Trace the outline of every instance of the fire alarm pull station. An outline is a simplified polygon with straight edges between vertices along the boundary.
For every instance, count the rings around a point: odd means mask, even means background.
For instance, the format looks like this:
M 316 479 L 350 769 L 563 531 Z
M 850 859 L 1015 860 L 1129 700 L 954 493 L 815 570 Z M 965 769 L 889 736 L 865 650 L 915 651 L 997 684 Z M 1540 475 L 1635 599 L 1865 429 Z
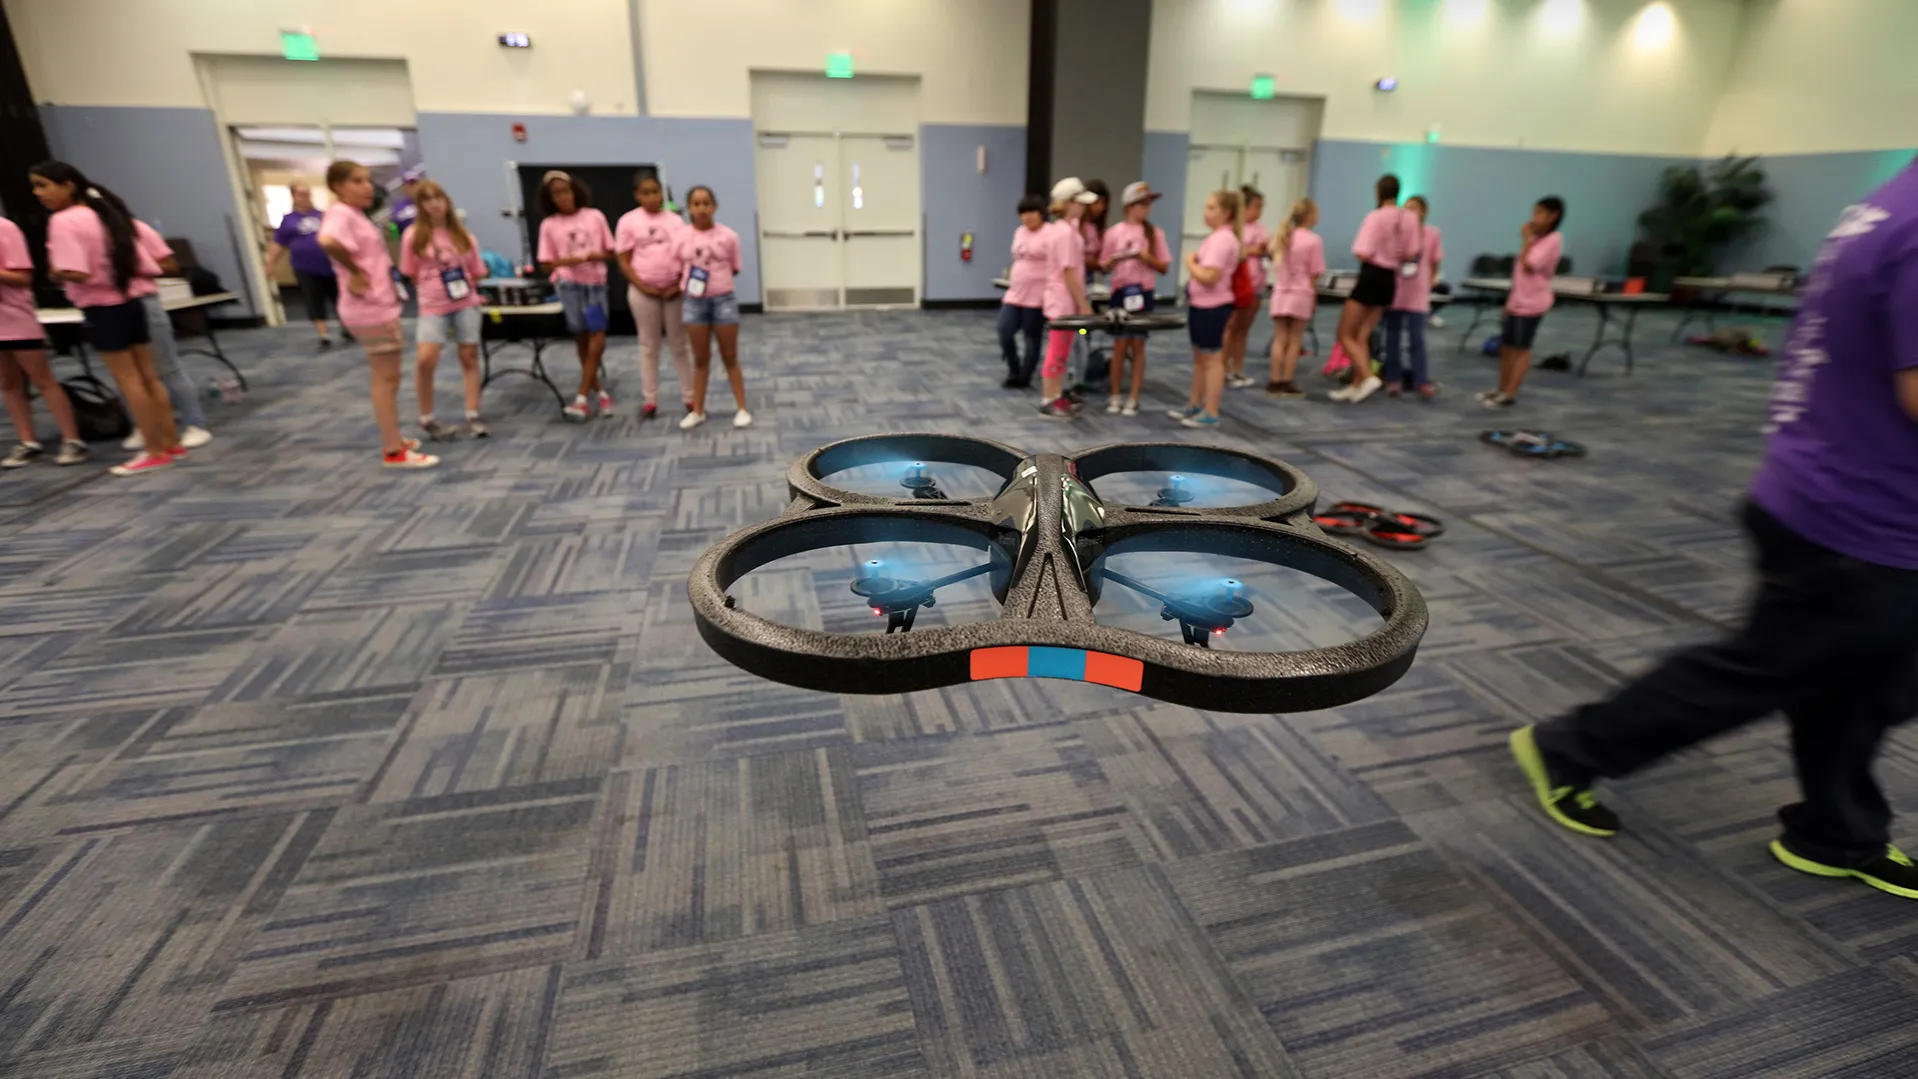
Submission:
M 515 141 L 524 143 L 527 139 L 527 132 L 524 123 L 517 122 L 512 125 L 511 132 Z
M 967 232 L 962 234 L 960 242 L 960 254 L 962 261 L 968 263 L 972 260 L 973 246 L 973 233 Z

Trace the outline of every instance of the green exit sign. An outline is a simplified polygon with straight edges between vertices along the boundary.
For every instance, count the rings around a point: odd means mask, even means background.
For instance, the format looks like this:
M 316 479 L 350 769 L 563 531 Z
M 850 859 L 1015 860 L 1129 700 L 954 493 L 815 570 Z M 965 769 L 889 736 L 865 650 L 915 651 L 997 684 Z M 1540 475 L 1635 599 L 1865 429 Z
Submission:
M 852 55 L 848 52 L 835 52 L 828 55 L 826 66 L 826 77 L 849 79 L 854 77 L 854 68 Z
M 282 54 L 285 59 L 299 61 L 316 61 L 320 59 L 315 38 L 309 33 L 301 31 L 282 31 L 280 36 L 282 40 Z
M 1261 75 L 1253 78 L 1250 91 L 1251 97 L 1256 100 L 1268 100 L 1275 97 L 1276 87 L 1275 78 L 1271 76 Z

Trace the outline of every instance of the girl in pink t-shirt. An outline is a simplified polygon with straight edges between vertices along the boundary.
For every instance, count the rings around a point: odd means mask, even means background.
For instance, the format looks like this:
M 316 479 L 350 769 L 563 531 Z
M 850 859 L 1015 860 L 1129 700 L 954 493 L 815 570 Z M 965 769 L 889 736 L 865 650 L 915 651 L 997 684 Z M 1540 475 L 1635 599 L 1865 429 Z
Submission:
M 1234 273 L 1243 275 L 1245 288 L 1239 288 L 1235 279 L 1234 312 L 1227 326 L 1224 351 L 1226 386 L 1233 388 L 1244 388 L 1253 385 L 1253 380 L 1245 375 L 1244 367 L 1250 329 L 1256 319 L 1259 300 L 1265 285 L 1264 260 L 1269 253 L 1269 233 L 1259 219 L 1263 208 L 1263 194 L 1249 184 L 1240 187 L 1241 211 L 1242 265 Z
M 1049 253 L 1046 228 L 1046 201 L 1042 196 L 1028 195 L 1019 200 L 1018 209 L 1021 225 L 1015 230 L 1010 247 L 1012 262 L 996 328 L 1008 374 L 1001 388 L 1013 389 L 1028 386 L 1040 363 L 1045 327 L 1043 307 Z M 1025 341 L 1025 358 L 1021 361 L 1017 341 L 1022 335 Z
M 1417 217 L 1421 229 L 1416 272 L 1411 276 L 1400 275 L 1394 300 L 1383 321 L 1385 352 L 1382 376 L 1389 396 L 1399 396 L 1403 388 L 1411 388 L 1428 400 L 1437 395 L 1437 385 L 1430 380 L 1427 358 L 1426 324 L 1431 308 L 1430 295 L 1444 258 L 1442 235 L 1438 228 L 1425 224 L 1430 205 L 1424 195 L 1415 195 L 1406 201 L 1405 208 Z M 1408 340 L 1410 355 L 1409 371 L 1401 362 L 1401 338 Z
M 735 231 L 715 221 L 717 202 L 711 187 L 696 185 L 688 190 L 687 205 L 691 223 L 679 236 L 677 252 L 685 273 L 681 280 L 683 320 L 687 326 L 694 357 L 694 407 L 681 422 L 681 429 L 690 429 L 706 422 L 705 400 L 710 370 L 711 343 L 716 337 L 736 406 L 734 427 L 748 427 L 754 420 L 747 408 L 743 377 L 738 358 L 739 303 L 733 285 L 742 265 L 740 241 Z
M 1100 255 L 1112 292 L 1111 305 L 1133 314 L 1149 314 L 1154 310 L 1157 275 L 1169 271 L 1170 254 L 1163 231 L 1149 221 L 1151 203 L 1161 196 L 1140 180 L 1124 188 L 1124 220 L 1106 230 Z M 1106 412 L 1136 416 L 1146 364 L 1144 331 L 1114 332 L 1110 366 L 1110 395 Z M 1127 387 L 1126 375 L 1128 359 L 1132 362 L 1129 392 L 1122 404 L 1121 391 Z
M 678 239 L 687 224 L 676 214 L 665 211 L 663 188 L 654 174 L 642 172 L 636 175 L 634 194 L 638 207 L 622 216 L 615 229 L 615 250 L 620 270 L 628 282 L 627 295 L 639 335 L 643 398 L 641 420 L 653 419 L 657 414 L 659 359 L 662 337 L 672 352 L 686 414 L 693 414 L 695 373 L 688 334 L 684 326 L 680 282 L 685 270 L 678 256 Z
M 437 422 L 434 407 L 434 380 L 440 353 L 449 336 L 455 341 L 463 378 L 467 429 L 474 438 L 484 438 L 490 433 L 480 414 L 482 375 L 479 353 L 482 302 L 477 283 L 486 275 L 478 244 L 464 226 L 444 188 L 430 179 L 417 182 L 414 197 L 418 215 L 400 239 L 401 273 L 412 279 L 420 302 L 417 328 L 416 391 L 422 432 L 435 441 L 456 438 L 457 430 Z
M 88 458 L 88 449 L 80 437 L 71 403 L 53 373 L 44 348 L 43 331 L 36 314 L 32 287 L 34 268 L 24 233 L 13 221 L 0 216 L 0 394 L 15 427 L 18 442 L 0 462 L 0 469 L 20 468 L 44 456 L 45 450 L 37 438 L 27 387 L 30 381 L 52 414 L 63 439 L 53 461 L 61 465 L 79 464 Z
M 1385 174 L 1375 184 L 1377 207 L 1363 220 L 1352 251 L 1361 261 L 1358 281 L 1341 315 L 1337 342 L 1351 360 L 1349 385 L 1331 393 L 1333 400 L 1360 402 L 1384 386 L 1383 381 L 1373 371 L 1369 341 L 1397 292 L 1397 280 L 1415 270 L 1413 263 L 1418 257 L 1420 229 L 1416 216 L 1398 206 L 1400 183 L 1395 175 Z
M 1313 230 L 1319 219 L 1317 203 L 1308 196 L 1295 202 L 1272 243 L 1274 278 L 1270 309 L 1274 322 L 1267 393 L 1281 398 L 1300 398 L 1306 396 L 1294 380 L 1304 334 L 1316 309 L 1318 277 L 1326 271 L 1323 242 Z
M 541 269 L 548 272 L 560 298 L 568 331 L 574 338 L 582 376 L 574 402 L 563 409 L 565 419 L 581 423 L 590 416 L 589 395 L 597 394 L 598 414 L 604 419 L 613 415 L 613 400 L 599 378 L 607 331 L 606 260 L 612 257 L 616 241 L 602 212 L 591 207 L 590 186 L 560 170 L 550 170 L 543 176 L 538 196 L 542 213 L 536 256 Z
M 1085 255 L 1087 282 L 1091 282 L 1094 275 L 1102 271 L 1100 256 L 1109 213 L 1110 190 L 1103 180 L 1093 179 L 1085 182 L 1085 190 L 1094 196 L 1094 200 L 1087 204 L 1081 219 L 1080 229 Z
M 1189 274 L 1187 327 L 1194 351 L 1194 375 L 1186 407 L 1168 412 L 1189 428 L 1211 428 L 1219 426 L 1224 376 L 1223 348 L 1226 328 L 1234 310 L 1232 277 L 1241 260 L 1240 205 L 1238 191 L 1220 190 L 1207 197 L 1202 218 L 1211 232 L 1196 251 L 1186 253 L 1185 265 Z
M 1554 304 L 1553 280 L 1564 249 L 1559 230 L 1566 210 L 1562 199 L 1551 195 L 1536 202 L 1530 219 L 1521 227 L 1522 249 L 1515 262 L 1511 287 L 1506 303 L 1500 348 L 1500 380 L 1497 389 L 1479 394 L 1480 402 L 1489 408 L 1511 407 L 1531 365 L 1534 341 L 1543 317 Z
M 112 374 L 142 436 L 143 448 L 134 458 L 111 469 L 117 475 L 136 475 L 166 467 L 186 455 L 175 426 L 172 404 L 155 367 L 146 309 L 141 297 L 158 291 L 152 280 L 161 268 L 138 242 L 133 216 L 119 197 L 89 180 L 83 173 L 64 162 L 48 161 L 32 167 L 29 178 L 35 195 L 49 212 L 47 251 L 50 276 L 63 283 L 69 299 L 82 310 L 89 338 Z
M 325 180 L 335 199 L 325 212 L 318 238 L 341 283 L 337 307 L 339 318 L 365 354 L 369 363 L 372 407 L 381 436 L 382 466 L 399 469 L 431 468 L 439 464 L 439 457 L 418 452 L 419 442 L 402 436 L 397 402 L 404 339 L 400 319 L 403 308 L 397 285 L 397 273 L 387 252 L 385 239 L 366 215 L 374 200 L 374 186 L 367 168 L 351 160 L 337 160 L 328 167 Z
M 1097 197 L 1074 177 L 1056 182 L 1051 193 L 1050 209 L 1056 219 L 1044 230 L 1047 237 L 1046 283 L 1042 303 L 1044 318 L 1050 320 L 1092 313 L 1085 292 L 1086 269 L 1082 215 Z M 1039 415 L 1053 419 L 1073 419 L 1078 412 L 1065 393 L 1065 379 L 1075 331 L 1048 328 L 1046 351 L 1042 368 L 1042 402 Z

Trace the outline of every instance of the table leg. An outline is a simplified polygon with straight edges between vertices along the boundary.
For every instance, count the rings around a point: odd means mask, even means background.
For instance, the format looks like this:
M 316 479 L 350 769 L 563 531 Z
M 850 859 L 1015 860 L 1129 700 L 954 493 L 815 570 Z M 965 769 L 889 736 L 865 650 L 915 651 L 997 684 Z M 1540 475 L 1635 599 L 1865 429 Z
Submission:
M 234 376 L 243 392 L 250 389 L 244 374 L 226 355 L 218 340 L 210 319 L 206 319 L 204 334 L 210 348 L 189 348 L 180 350 L 182 355 L 193 354 L 211 357 L 224 365 Z
M 1628 376 L 1634 372 L 1635 364 L 1635 357 L 1632 345 L 1632 340 L 1638 307 L 1632 306 L 1625 309 L 1624 316 L 1623 339 L 1621 344 L 1626 357 L 1626 372 Z
M 1610 315 L 1609 306 L 1603 303 L 1595 303 L 1595 307 L 1598 315 L 1598 325 L 1593 342 L 1584 357 L 1579 368 L 1579 376 L 1584 377 L 1592 359 L 1606 342 L 1605 338 L 1606 330 L 1610 323 Z
M 1484 303 L 1473 303 L 1474 317 L 1462 334 L 1457 351 L 1461 354 L 1466 352 L 1476 330 L 1482 321 L 1486 310 L 1489 305 Z
M 543 366 L 543 350 L 547 341 L 541 338 L 533 338 L 530 344 L 524 340 L 516 343 L 525 344 L 533 353 L 528 369 L 506 368 L 495 371 L 491 366 L 492 351 L 486 341 L 482 340 L 482 388 L 499 378 L 509 375 L 518 375 L 531 378 L 547 387 L 562 410 L 566 407 L 566 399 L 562 392 L 551 380 Z

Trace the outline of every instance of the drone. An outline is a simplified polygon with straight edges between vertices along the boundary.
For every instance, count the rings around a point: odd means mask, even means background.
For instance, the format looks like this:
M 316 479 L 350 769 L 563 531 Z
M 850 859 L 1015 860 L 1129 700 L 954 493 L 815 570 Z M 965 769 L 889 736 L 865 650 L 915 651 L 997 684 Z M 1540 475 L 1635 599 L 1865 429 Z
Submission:
M 698 631 L 715 652 L 738 667 L 776 682 L 830 692 L 891 695 L 1001 678 L 1055 678 L 1094 683 L 1177 704 L 1230 712 L 1298 711 L 1350 703 L 1389 687 L 1410 667 L 1429 618 L 1424 600 L 1409 579 L 1381 558 L 1329 536 L 1312 520 L 1318 488 L 1302 471 L 1284 462 L 1230 449 L 1181 443 L 1118 443 L 1074 454 L 1028 453 L 995 442 L 945 433 L 853 437 L 816 449 L 792 463 L 786 476 L 792 503 L 780 515 L 735 533 L 703 552 L 687 587 Z M 1326 647 L 1268 653 L 1214 647 L 1268 599 L 1238 576 L 1167 582 L 1122 572 L 1111 563 L 1139 553 L 1226 557 L 1301 571 L 1352 592 L 1381 617 L 1382 624 L 1354 640 Z M 743 577 L 772 562 L 810 552 L 891 543 L 934 544 L 978 553 L 954 572 L 939 573 L 877 557 L 860 557 L 844 588 L 883 622 L 883 631 L 842 632 L 788 625 L 745 609 L 732 589 Z M 982 621 L 914 627 L 948 590 L 973 581 L 973 594 L 989 590 L 997 615 Z M 1179 629 L 1178 639 L 1103 623 L 1094 615 L 1113 585 Z M 1170 474 L 1143 506 L 1103 499 L 1094 485 L 1123 473 Z M 935 465 L 981 470 L 999 484 L 988 497 L 955 497 L 934 473 Z M 1217 479 L 1250 485 L 1269 498 L 1241 505 L 1202 506 L 1202 492 Z M 854 469 L 897 472 L 894 493 L 864 493 L 829 482 Z

